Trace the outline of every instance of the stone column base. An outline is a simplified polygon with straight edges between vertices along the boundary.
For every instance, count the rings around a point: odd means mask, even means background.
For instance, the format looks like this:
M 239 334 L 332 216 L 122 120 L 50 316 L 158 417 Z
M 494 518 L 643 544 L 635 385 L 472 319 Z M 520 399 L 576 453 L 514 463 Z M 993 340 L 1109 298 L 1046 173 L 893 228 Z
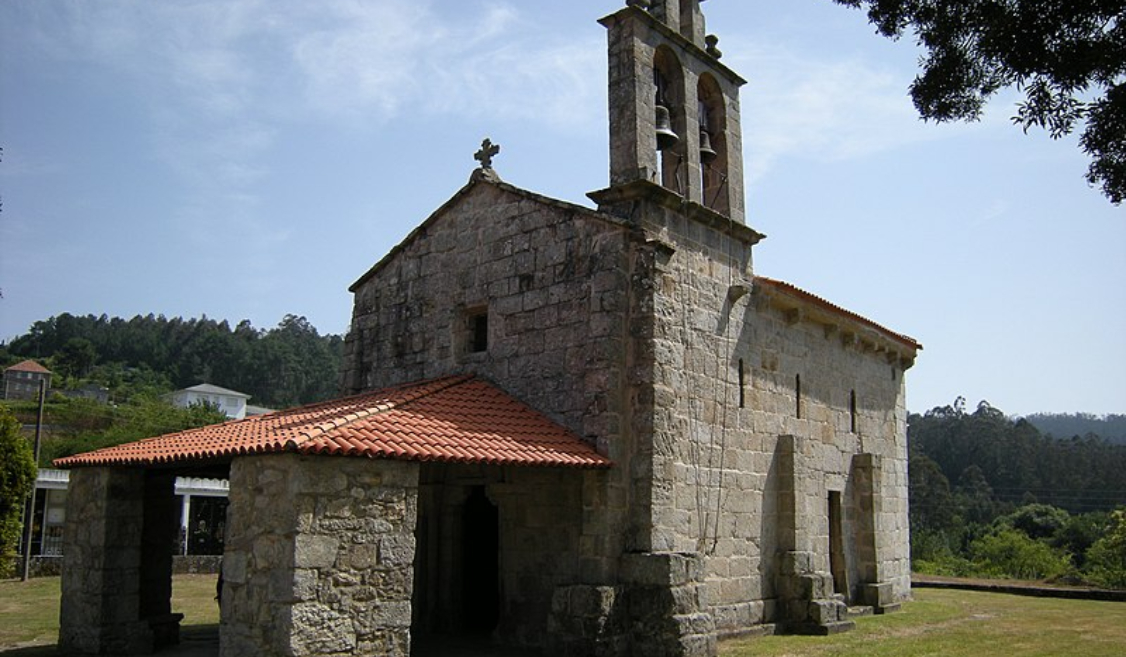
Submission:
M 629 639 L 623 606 L 616 604 L 622 599 L 620 587 L 585 585 L 556 587 L 553 595 L 551 613 L 549 620 L 546 653 L 560 657 L 611 657 L 628 654 Z
M 783 556 L 781 580 L 779 589 L 782 594 L 783 616 L 781 627 L 786 633 L 821 635 L 835 634 L 853 629 L 856 624 L 848 618 L 848 609 L 844 598 L 834 592 L 833 578 L 831 573 L 812 571 L 812 554 L 805 552 L 788 552 Z
M 893 613 L 900 610 L 902 604 L 894 598 L 894 585 L 888 581 L 883 583 L 865 584 L 863 590 L 863 594 L 864 604 L 872 607 L 874 613 L 879 614 Z
M 624 555 L 621 562 L 624 591 L 627 606 L 632 654 L 641 654 L 653 657 L 715 657 L 717 650 L 717 638 L 714 620 L 708 611 L 703 583 L 703 567 L 701 559 L 693 554 L 669 553 L 637 553 Z
M 616 586 L 579 585 L 558 587 L 554 592 L 545 654 L 563 657 L 627 657 L 635 655 L 650 657 L 715 657 L 717 649 L 717 635 L 713 618 L 706 610 L 701 562 L 695 555 L 671 553 L 638 553 L 622 556 L 622 583 Z

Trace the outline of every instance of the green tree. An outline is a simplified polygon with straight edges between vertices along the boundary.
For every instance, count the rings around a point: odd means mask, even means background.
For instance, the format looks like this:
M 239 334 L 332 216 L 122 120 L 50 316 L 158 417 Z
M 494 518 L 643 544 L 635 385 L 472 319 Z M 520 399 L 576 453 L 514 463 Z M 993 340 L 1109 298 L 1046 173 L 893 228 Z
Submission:
M 22 528 L 21 515 L 28 495 L 34 486 L 37 472 L 33 454 L 28 442 L 20 433 L 20 424 L 6 407 L 0 406 L 0 577 L 9 577 L 15 564 L 13 558 Z
M 999 526 L 1012 528 L 1022 532 L 1030 538 L 1038 540 L 1054 538 L 1068 523 L 1071 518 L 1067 512 L 1059 508 L 1044 504 L 1031 504 L 1020 507 L 1015 511 L 996 520 Z
M 97 361 L 97 351 L 91 341 L 82 337 L 75 337 L 69 339 L 55 355 L 53 359 L 56 367 L 63 375 L 75 377 L 85 377 Z
M 1064 550 L 1070 554 L 1075 565 L 1079 568 L 1084 568 L 1086 564 L 1087 554 L 1091 547 L 1101 538 L 1105 535 L 1110 521 L 1110 516 L 1107 512 L 1096 511 L 1069 517 L 1067 523 L 1056 533 L 1051 542 L 1053 546 Z
M 1020 579 L 1042 579 L 1060 576 L 1069 570 L 1070 560 L 1061 552 L 1016 530 L 1008 529 L 989 534 L 974 541 L 971 545 L 971 552 L 974 564 L 980 572 L 989 576 Z
M 915 105 L 923 119 L 942 121 L 978 119 L 987 100 L 1003 88 L 1015 87 L 1025 96 L 1012 120 L 1026 131 L 1032 127 L 1045 128 L 1054 139 L 1072 132 L 1078 124 L 1084 124 L 1080 145 L 1092 160 L 1086 177 L 1091 185 L 1100 185 L 1107 198 L 1117 205 L 1126 197 L 1126 25 L 1126 0 L 962 0 L 956 3 L 931 0 L 833 0 L 839 4 L 855 8 L 866 8 L 869 20 L 882 36 L 898 39 L 910 30 L 926 53 L 921 61 L 922 70 L 909 89 Z
M 934 460 L 922 454 L 911 455 L 909 463 L 909 500 L 910 520 L 913 533 L 924 528 L 939 530 L 949 527 L 953 524 L 956 508 L 954 498 L 951 493 L 948 479 Z
M 161 399 L 139 398 L 115 409 L 84 400 L 67 400 L 66 404 L 71 422 L 88 428 L 44 443 L 41 461 L 49 463 L 54 459 L 156 436 L 227 421 L 226 415 L 207 405 L 195 405 L 185 409 L 174 407 Z
M 1114 588 L 1126 588 L 1126 507 L 1118 509 L 1111 513 L 1111 523 L 1106 535 L 1095 542 L 1087 553 L 1087 567 L 1088 577 L 1097 584 Z

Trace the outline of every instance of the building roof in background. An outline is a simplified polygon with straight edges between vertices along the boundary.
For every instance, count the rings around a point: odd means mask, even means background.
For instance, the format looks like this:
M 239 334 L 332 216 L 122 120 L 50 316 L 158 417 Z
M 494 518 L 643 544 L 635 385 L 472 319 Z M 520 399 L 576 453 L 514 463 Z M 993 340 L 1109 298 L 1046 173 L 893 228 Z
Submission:
M 145 466 L 220 460 L 251 454 L 289 453 L 463 463 L 566 467 L 608 467 L 611 463 L 583 439 L 489 383 L 468 374 L 420 382 L 166 435 L 56 460 L 58 467 L 95 466 Z
M 16 371 L 51 374 L 51 371 L 33 360 L 28 359 L 7 368 L 3 371 Z
M 175 391 L 169 394 L 174 395 L 183 392 L 194 392 L 204 394 L 235 396 L 247 399 L 252 397 L 244 393 L 224 388 L 210 384 L 204 383 Z

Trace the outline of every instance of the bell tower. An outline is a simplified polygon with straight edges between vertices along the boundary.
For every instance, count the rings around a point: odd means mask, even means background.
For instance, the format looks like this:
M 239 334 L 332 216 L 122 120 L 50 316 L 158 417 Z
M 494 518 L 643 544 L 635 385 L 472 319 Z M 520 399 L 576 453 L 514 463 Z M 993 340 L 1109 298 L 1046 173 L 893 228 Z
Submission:
M 707 33 L 700 0 L 627 0 L 626 7 L 600 20 L 609 34 L 610 188 L 590 195 L 602 207 L 635 198 L 653 184 L 681 198 L 684 204 L 703 207 L 736 223 L 745 224 L 741 127 L 738 90 L 746 81 L 721 63 L 717 38 Z

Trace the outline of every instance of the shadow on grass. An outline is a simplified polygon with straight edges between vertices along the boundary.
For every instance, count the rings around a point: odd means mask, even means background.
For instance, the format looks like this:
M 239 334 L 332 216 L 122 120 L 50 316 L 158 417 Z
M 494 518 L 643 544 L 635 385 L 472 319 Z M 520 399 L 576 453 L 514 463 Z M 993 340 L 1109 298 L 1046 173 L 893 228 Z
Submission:
M 62 654 L 52 645 L 40 646 L 18 648 L 0 649 L 0 655 L 7 657 L 56 657 Z
M 181 629 L 180 644 L 165 647 L 153 653 L 158 657 L 214 657 L 218 655 L 219 643 L 219 625 L 215 624 L 186 626 Z M 0 649 L 0 656 L 7 657 L 63 657 L 64 653 L 58 650 L 55 645 L 41 645 L 28 647 Z

